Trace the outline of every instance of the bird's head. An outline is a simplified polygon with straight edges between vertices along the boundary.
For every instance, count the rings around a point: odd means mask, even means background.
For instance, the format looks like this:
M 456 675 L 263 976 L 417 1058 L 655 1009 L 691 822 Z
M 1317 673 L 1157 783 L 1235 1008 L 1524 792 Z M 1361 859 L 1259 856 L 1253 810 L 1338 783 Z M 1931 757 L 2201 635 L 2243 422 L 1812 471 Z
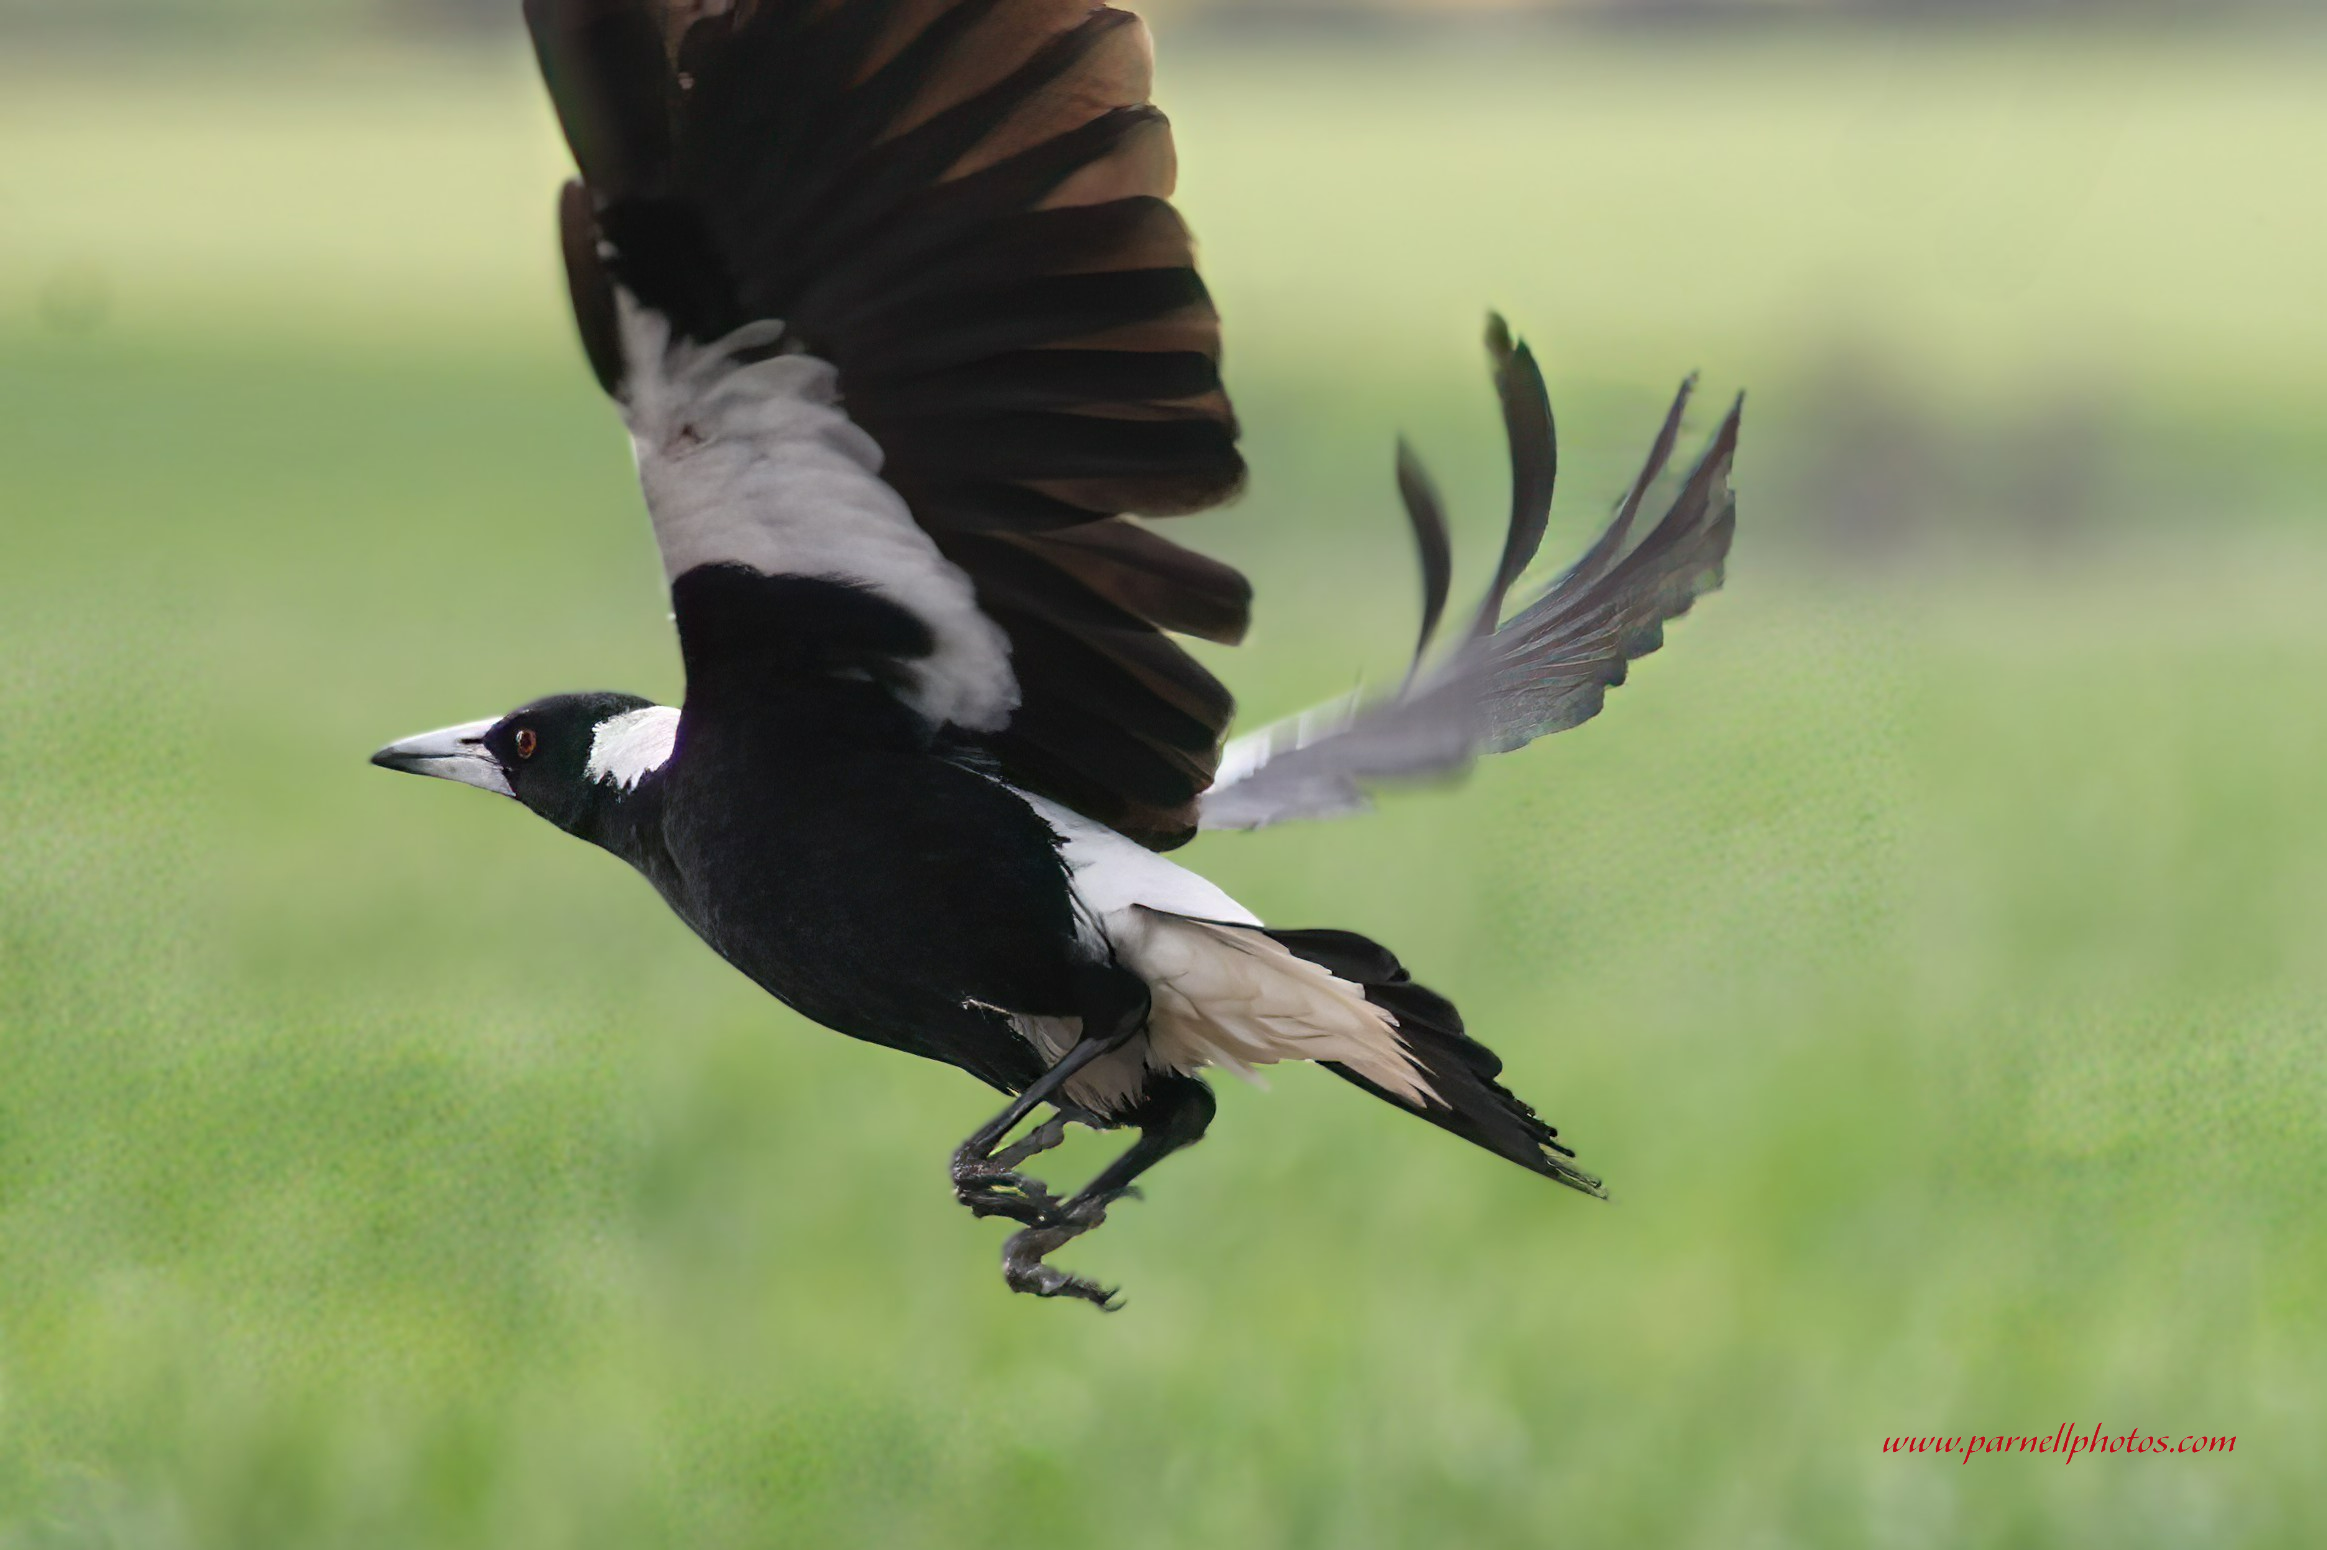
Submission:
M 679 711 L 636 696 L 616 693 L 582 693 L 556 696 L 533 702 L 500 718 L 447 728 L 398 741 L 376 752 L 371 762 L 385 768 L 456 781 L 515 799 L 569 832 L 582 833 L 609 802 L 619 800 L 667 762 L 675 748 Z

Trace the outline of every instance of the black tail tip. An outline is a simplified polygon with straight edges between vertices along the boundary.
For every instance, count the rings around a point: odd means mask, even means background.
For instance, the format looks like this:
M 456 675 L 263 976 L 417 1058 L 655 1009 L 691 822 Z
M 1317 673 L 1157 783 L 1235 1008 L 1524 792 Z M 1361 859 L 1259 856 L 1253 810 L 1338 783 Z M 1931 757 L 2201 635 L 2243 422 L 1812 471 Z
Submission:
M 1601 1201 L 1608 1201 L 1613 1198 L 1604 1181 L 1600 1178 L 1575 1167 L 1553 1149 L 1547 1147 L 1545 1151 L 1546 1173 L 1555 1181 Z
M 1489 311 L 1484 336 L 1487 349 L 1498 365 L 1507 364 L 1513 357 L 1518 344 L 1506 319 L 1499 311 Z

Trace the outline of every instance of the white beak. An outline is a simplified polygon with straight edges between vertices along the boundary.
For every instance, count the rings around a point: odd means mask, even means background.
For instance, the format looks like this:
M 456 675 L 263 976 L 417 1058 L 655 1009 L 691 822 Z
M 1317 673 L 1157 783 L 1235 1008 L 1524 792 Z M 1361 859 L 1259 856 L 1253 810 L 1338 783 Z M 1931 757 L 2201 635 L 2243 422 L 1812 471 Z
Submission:
M 455 781 L 505 796 L 515 795 L 499 762 L 484 748 L 483 739 L 498 724 L 498 720 L 485 720 L 430 732 L 396 742 L 374 753 L 371 763 L 385 768 Z

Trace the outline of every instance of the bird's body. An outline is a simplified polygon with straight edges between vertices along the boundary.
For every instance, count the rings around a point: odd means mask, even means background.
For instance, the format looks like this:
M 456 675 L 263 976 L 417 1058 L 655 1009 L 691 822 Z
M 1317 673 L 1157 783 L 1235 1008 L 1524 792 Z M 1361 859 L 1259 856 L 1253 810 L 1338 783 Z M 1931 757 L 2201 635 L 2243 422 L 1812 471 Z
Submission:
M 954 1064 L 1012 1093 L 1039 1077 L 1042 1068 L 995 1007 L 1058 1017 L 1076 1012 L 1069 970 L 1077 933 L 1068 882 L 1049 831 L 1031 808 L 1000 785 L 932 752 L 885 739 L 801 745 L 785 726 L 713 726 L 689 737 L 689 757 L 639 793 L 653 808 L 644 871 L 676 912 L 723 958 L 803 1016 L 854 1037 Z M 760 799 L 747 805 L 724 799 L 737 769 L 750 769 Z
M 1670 620 L 1718 580 L 1733 520 L 1726 484 L 1736 415 L 1645 537 L 1631 531 L 1674 446 L 1686 391 L 1610 530 L 1571 571 L 1506 621 L 1503 602 L 1542 538 L 1556 453 L 1540 376 L 1524 347 L 1492 338 L 1515 464 L 1512 539 L 1474 627 L 1434 664 L 1424 660 L 1446 601 L 1445 519 L 1416 463 L 1400 479 L 1423 548 L 1428 618 L 1414 672 L 1396 695 L 1262 733 L 1221 755 L 1233 702 L 1170 636 L 1240 637 L 1250 593 L 1235 572 L 1164 541 L 1125 513 L 1170 514 L 1218 504 L 1242 482 L 1212 312 L 1170 193 L 1171 139 L 1146 99 L 1146 34 L 1128 14 L 1070 0 L 528 0 L 527 17 L 582 173 L 562 212 L 583 343 L 629 428 L 673 599 L 688 684 L 683 707 L 614 694 L 567 695 L 383 749 L 379 763 L 494 789 L 634 865 L 715 952 L 803 1016 L 852 1037 L 952 1064 L 1014 1097 L 953 1159 L 963 1203 L 1022 1223 L 1004 1258 L 1014 1288 L 1105 1301 L 1107 1294 L 1044 1263 L 1164 1155 L 1201 1137 L 1214 1109 L 1198 1073 L 1305 1060 L 1546 1177 L 1598 1192 L 1453 1011 L 1376 944 L 1343 932 L 1281 931 L 1165 855 L 1201 827 L 1242 828 L 1354 810 L 1369 781 L 1436 773 L 1585 720 Z M 1122 1159 L 1064 1202 L 1020 1170 L 1072 1120 L 1141 1133 Z M 1046 1103 L 1060 1115 L 1014 1143 L 1015 1129 Z

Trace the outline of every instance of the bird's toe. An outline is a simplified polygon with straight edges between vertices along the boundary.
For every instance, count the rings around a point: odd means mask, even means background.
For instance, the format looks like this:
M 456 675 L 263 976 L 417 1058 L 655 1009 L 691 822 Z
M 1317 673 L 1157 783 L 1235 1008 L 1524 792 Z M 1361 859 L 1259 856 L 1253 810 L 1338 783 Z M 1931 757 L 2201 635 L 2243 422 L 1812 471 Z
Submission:
M 1118 1290 L 1102 1287 L 1091 1280 L 1043 1263 L 1040 1255 L 1048 1248 L 1019 1253 L 1019 1239 L 1040 1235 L 1036 1233 L 1021 1233 L 1004 1255 L 1005 1280 L 1013 1292 L 1048 1299 L 1071 1299 L 1087 1301 L 1106 1312 L 1120 1311 Z
M 953 1180 L 957 1200 L 980 1219 L 1002 1216 L 1029 1226 L 1050 1226 L 1063 1220 L 1065 1207 L 1040 1179 L 1009 1171 L 967 1171 L 956 1169 Z

